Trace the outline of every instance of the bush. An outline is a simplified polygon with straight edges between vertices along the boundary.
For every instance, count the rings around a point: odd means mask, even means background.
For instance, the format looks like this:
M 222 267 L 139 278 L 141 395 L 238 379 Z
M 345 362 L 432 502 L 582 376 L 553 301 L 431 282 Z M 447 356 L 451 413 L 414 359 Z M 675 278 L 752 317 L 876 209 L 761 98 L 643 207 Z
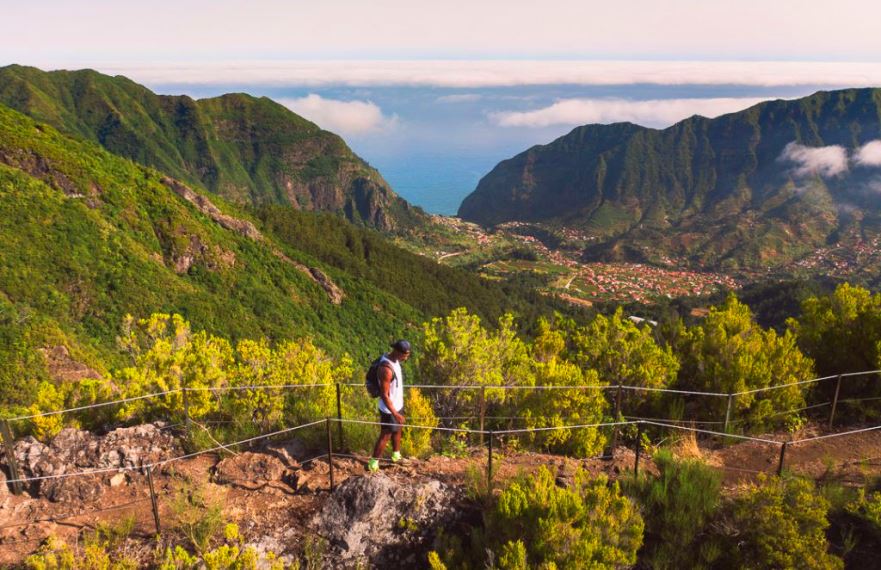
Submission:
M 830 503 L 818 493 L 812 482 L 798 478 L 774 479 L 768 480 L 764 479 L 749 488 L 733 501 L 729 524 L 731 528 L 737 529 L 738 534 L 730 545 L 726 558 L 730 566 L 736 568 L 767 568 L 838 569 L 843 568 L 843 561 L 828 552 L 829 545 L 825 533 L 829 525 L 827 514 Z
M 490 548 L 499 554 L 499 560 L 511 568 L 553 567 L 577 569 L 582 568 L 614 568 L 635 563 L 637 551 L 641 545 L 643 536 L 643 521 L 635 505 L 620 493 L 618 484 L 609 482 L 604 476 L 593 478 L 581 470 L 575 473 L 573 484 L 569 487 L 558 487 L 551 471 L 543 467 L 535 475 L 510 484 L 500 495 L 495 506 L 485 517 L 486 535 Z
M 653 568 L 694 568 L 712 562 L 720 554 L 715 543 L 707 539 L 708 527 L 715 515 L 720 502 L 721 474 L 701 461 L 692 459 L 676 460 L 669 451 L 661 450 L 653 458 L 660 473 L 657 477 L 644 475 L 628 481 L 625 486 L 629 494 L 635 497 L 641 506 L 646 526 L 646 538 L 644 547 L 640 552 L 640 560 Z

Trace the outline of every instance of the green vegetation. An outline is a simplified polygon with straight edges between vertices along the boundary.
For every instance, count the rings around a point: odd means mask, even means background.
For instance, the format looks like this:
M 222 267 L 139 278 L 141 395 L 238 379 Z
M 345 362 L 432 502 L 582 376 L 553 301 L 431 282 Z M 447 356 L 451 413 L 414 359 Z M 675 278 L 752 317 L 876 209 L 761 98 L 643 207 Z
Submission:
M 14 65 L 0 68 L 0 103 L 22 112 L 65 133 L 98 143 L 113 153 L 151 167 L 239 203 L 295 205 L 307 210 L 337 211 L 354 221 L 387 230 L 402 229 L 426 222 L 426 215 L 394 194 L 378 172 L 354 154 L 340 137 L 326 131 L 267 98 L 256 98 L 240 93 L 196 101 L 186 96 L 160 96 L 123 77 L 112 77 L 90 70 L 44 72 L 35 68 Z
M 641 506 L 646 528 L 645 544 L 639 554 L 640 561 L 652 568 L 693 568 L 706 567 L 718 559 L 721 553 L 717 544 L 707 538 L 712 534 L 710 526 L 721 502 L 721 474 L 697 459 L 677 460 L 668 450 L 661 450 L 653 457 L 660 474 L 656 477 L 643 475 L 637 478 L 625 481 L 625 489 Z
M 798 349 L 795 335 L 788 331 L 781 335 L 772 330 L 765 330 L 756 324 L 749 308 L 731 295 L 721 307 L 714 307 L 701 325 L 681 330 L 676 342 L 682 365 L 677 386 L 684 389 L 720 393 L 742 392 L 774 386 L 783 386 L 814 378 L 813 361 Z M 783 416 L 776 413 L 803 407 L 805 399 L 803 386 L 794 385 L 759 393 L 738 395 L 733 401 L 732 418 L 738 417 L 757 427 L 792 420 L 792 416 Z M 706 398 L 693 404 L 699 408 L 697 412 L 710 417 L 724 417 L 727 402 L 721 398 L 713 401 Z
M 458 208 L 460 217 L 489 226 L 509 222 L 538 222 L 587 230 L 599 240 L 586 249 L 585 260 L 666 264 L 670 258 L 686 260 L 696 267 L 762 270 L 792 262 L 818 249 L 835 247 L 839 243 L 852 246 L 878 238 L 879 216 L 877 197 L 866 191 L 868 175 L 856 171 L 834 179 L 794 176 L 787 164 L 778 162 L 788 142 L 814 147 L 840 145 L 851 150 L 881 136 L 881 88 L 820 92 L 793 101 L 767 101 L 747 109 L 712 119 L 694 116 L 660 131 L 628 123 L 581 126 L 548 144 L 535 146 L 495 166 Z M 867 270 L 877 277 L 879 268 L 868 265 Z M 856 214 L 843 213 L 845 203 Z
M 579 469 L 570 485 L 558 486 L 551 471 L 542 466 L 536 474 L 511 483 L 504 489 L 485 513 L 483 528 L 472 533 L 477 537 L 470 552 L 454 537 L 441 538 L 438 550 L 431 558 L 435 567 L 463 568 L 483 568 L 487 553 L 498 561 L 498 568 L 510 570 L 572 568 L 615 568 L 636 563 L 636 553 L 642 543 L 643 521 L 635 504 L 620 493 L 618 482 L 608 482 L 605 477 L 592 477 Z
M 297 212 L 290 209 L 264 210 L 265 224 L 219 199 L 215 204 L 222 214 L 255 224 L 264 237 L 258 241 L 219 225 L 163 184 L 161 174 L 110 154 L 95 145 L 73 139 L 0 106 L 0 241 L 0 350 L 0 406 L 22 409 L 35 403 L 45 409 L 56 398 L 51 385 L 59 381 L 41 350 L 64 346 L 71 360 L 92 370 L 90 376 L 101 377 L 130 363 L 127 354 L 116 346 L 120 325 L 129 314 L 142 318 L 155 313 L 179 314 L 196 327 L 233 345 L 242 339 L 308 339 L 337 358 L 348 354 L 363 364 L 395 337 L 419 335 L 418 322 L 461 305 L 494 320 L 507 310 L 521 309 L 527 318 L 552 312 L 550 301 L 523 288 L 487 283 L 470 273 L 445 267 L 391 245 L 377 233 L 353 227 L 338 217 Z M 344 291 L 342 304 L 335 304 L 303 267 L 318 268 Z M 104 396 L 83 394 L 82 400 Z

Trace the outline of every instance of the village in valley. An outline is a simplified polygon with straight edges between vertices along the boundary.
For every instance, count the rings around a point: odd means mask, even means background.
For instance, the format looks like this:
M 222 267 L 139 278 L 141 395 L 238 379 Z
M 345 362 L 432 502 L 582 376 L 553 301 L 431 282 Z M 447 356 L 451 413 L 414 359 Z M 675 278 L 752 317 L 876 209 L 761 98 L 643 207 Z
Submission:
M 600 301 L 635 302 L 651 302 L 660 298 L 709 295 L 718 291 L 739 289 L 740 283 L 736 277 L 727 274 L 689 270 L 670 258 L 668 268 L 639 263 L 586 262 L 580 259 L 582 248 L 596 239 L 570 227 L 552 232 L 538 225 L 515 222 L 499 225 L 489 232 L 475 224 L 454 217 L 434 216 L 436 232 L 415 241 L 412 236 L 399 242 L 406 247 L 450 265 L 467 267 L 477 270 L 488 279 L 499 279 L 519 274 L 530 274 L 544 281 L 544 291 L 576 304 L 587 305 Z
M 550 229 L 539 224 L 509 222 L 488 230 L 455 217 L 434 216 L 433 230 L 428 233 L 399 239 L 400 245 L 449 265 L 471 268 L 490 280 L 522 275 L 530 276 L 540 281 L 542 290 L 575 304 L 590 305 L 597 302 L 652 303 L 665 298 L 702 297 L 723 291 L 737 290 L 749 282 L 759 279 L 796 277 L 824 273 L 871 277 L 870 273 L 881 266 L 881 237 L 844 239 L 834 246 L 823 247 L 772 271 L 727 273 L 694 269 L 685 260 L 661 257 L 662 265 L 639 263 L 588 261 L 582 258 L 584 249 L 598 238 L 572 228 Z

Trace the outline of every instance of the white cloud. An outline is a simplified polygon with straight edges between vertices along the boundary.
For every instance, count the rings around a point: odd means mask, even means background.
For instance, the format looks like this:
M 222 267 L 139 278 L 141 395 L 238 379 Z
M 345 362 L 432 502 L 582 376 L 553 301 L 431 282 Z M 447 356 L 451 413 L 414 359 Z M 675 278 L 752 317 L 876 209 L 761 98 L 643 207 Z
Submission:
M 818 175 L 824 177 L 833 177 L 848 171 L 848 158 L 846 149 L 839 145 L 833 145 L 821 147 L 808 147 L 791 141 L 783 150 L 779 158 L 780 161 L 793 163 L 792 175 L 799 177 Z
M 474 93 L 468 93 L 464 94 L 456 94 L 441 96 L 436 99 L 436 102 L 441 103 L 458 103 L 475 102 L 480 100 L 484 97 L 480 94 Z
M 498 112 L 490 114 L 490 119 L 500 126 L 515 127 L 544 127 L 552 125 L 578 125 L 592 123 L 607 123 L 627 121 L 649 126 L 667 126 L 693 115 L 697 114 L 712 118 L 727 113 L 741 110 L 764 100 L 759 98 L 710 98 L 704 99 L 692 98 L 690 99 L 669 99 L 637 101 L 620 99 L 567 99 L 558 101 L 547 107 L 531 111 L 517 112 Z
M 389 85 L 467 88 L 562 84 L 579 85 L 679 84 L 780 86 L 799 85 L 818 85 L 832 87 L 856 87 L 881 85 L 881 66 L 876 62 L 754 61 L 643 61 L 585 60 L 391 60 L 340 60 L 212 61 L 160 63 L 120 63 L 82 60 L 63 64 L 47 63 L 44 67 L 92 67 L 106 73 L 123 74 L 146 84 L 254 84 L 316 87 L 330 85 L 360 86 Z
M 324 129 L 344 135 L 358 135 L 394 127 L 397 122 L 397 116 L 385 116 L 380 107 L 369 101 L 344 101 L 324 98 L 316 94 L 311 94 L 305 97 L 293 99 L 279 98 L 278 102 L 284 105 L 296 113 L 317 124 Z
M 853 159 L 856 164 L 863 166 L 874 167 L 881 166 L 881 140 L 875 140 L 867 143 L 857 150 L 854 155 Z

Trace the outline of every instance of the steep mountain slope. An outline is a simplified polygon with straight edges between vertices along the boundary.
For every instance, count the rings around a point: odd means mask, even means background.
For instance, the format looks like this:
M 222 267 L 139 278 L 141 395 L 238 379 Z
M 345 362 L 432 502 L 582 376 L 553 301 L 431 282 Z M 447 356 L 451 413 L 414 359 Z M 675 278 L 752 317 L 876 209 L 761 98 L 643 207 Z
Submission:
M 111 152 L 158 169 L 184 181 L 200 185 L 234 202 L 256 204 L 281 203 L 307 210 L 342 212 L 350 219 L 388 231 L 420 223 L 425 216 L 395 194 L 377 171 L 354 154 L 340 137 L 326 131 L 267 98 L 258 99 L 242 93 L 195 101 L 187 96 L 160 96 L 124 77 L 112 77 L 89 70 L 44 72 L 38 69 L 14 65 L 0 69 L 0 102 L 66 133 L 98 142 Z
M 53 358 L 83 374 L 98 373 L 123 360 L 115 341 L 126 313 L 141 318 L 157 311 L 183 314 L 196 327 L 230 339 L 267 337 L 271 339 L 310 337 L 334 355 L 351 354 L 362 362 L 397 336 L 419 336 L 419 322 L 462 305 L 491 320 L 510 308 L 549 312 L 547 301 L 527 299 L 519 293 L 394 247 L 373 230 L 355 227 L 336 216 L 299 212 L 279 205 L 265 212 L 266 222 L 157 171 L 118 157 L 92 143 L 75 139 L 0 105 L 0 279 L 0 400 L 0 404 L 30 402 L 35 381 L 51 377 L 47 366 Z M 366 266 L 371 255 L 383 257 L 375 271 Z M 289 235 L 319 231 L 321 236 Z
M 666 256 L 680 256 L 699 264 L 755 267 L 783 263 L 847 235 L 859 239 L 878 228 L 881 200 L 876 188 L 881 169 L 853 161 L 854 152 L 867 143 L 881 138 L 881 88 L 820 92 L 797 101 L 769 101 L 739 112 L 712 119 L 694 116 L 661 131 L 627 123 L 583 126 L 547 145 L 534 147 L 497 165 L 462 203 L 459 216 L 488 225 L 514 220 L 546 222 L 587 229 L 601 244 L 587 252 L 591 258 L 659 260 Z

